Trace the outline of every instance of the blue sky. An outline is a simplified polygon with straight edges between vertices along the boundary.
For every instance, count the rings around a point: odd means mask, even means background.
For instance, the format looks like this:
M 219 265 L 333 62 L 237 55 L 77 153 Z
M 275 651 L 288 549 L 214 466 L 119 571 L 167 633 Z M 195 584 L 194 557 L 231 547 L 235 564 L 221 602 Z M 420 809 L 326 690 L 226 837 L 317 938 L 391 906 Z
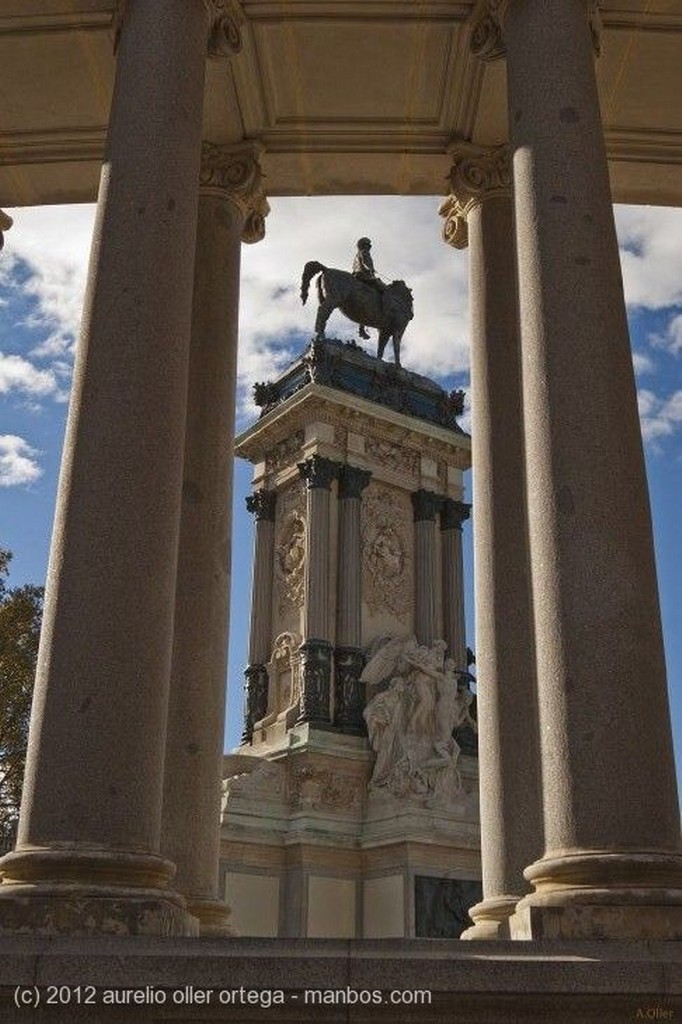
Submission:
M 311 258 L 334 266 L 349 266 L 359 235 L 372 237 L 376 270 L 385 278 L 404 277 L 414 290 L 415 318 L 404 338 L 404 364 L 452 386 L 468 386 L 468 256 L 441 243 L 437 199 L 384 197 L 273 200 L 265 241 L 243 249 L 240 342 L 238 429 L 244 429 L 256 415 L 249 393 L 253 382 L 271 377 L 305 347 L 313 329 L 314 303 L 302 309 L 298 293 L 302 265 Z M 74 340 L 78 326 L 94 212 L 90 206 L 38 208 L 9 211 L 16 219 L 0 259 L 0 544 L 13 550 L 12 583 L 43 582 L 46 568 L 58 471 L 68 399 Z M 682 487 L 682 211 L 620 206 L 616 213 L 649 478 L 678 765 L 682 767 L 682 635 L 679 627 L 682 604 L 682 545 L 679 526 Z M 241 733 L 241 689 L 247 642 L 252 525 L 243 505 L 250 483 L 250 466 L 235 463 L 234 553 L 227 742 L 232 747 Z M 469 643 L 473 641 L 471 527 L 465 531 Z M 327 333 L 352 337 L 353 327 L 335 313 Z M 624 756 L 655 757 L 655 751 L 624 752 Z

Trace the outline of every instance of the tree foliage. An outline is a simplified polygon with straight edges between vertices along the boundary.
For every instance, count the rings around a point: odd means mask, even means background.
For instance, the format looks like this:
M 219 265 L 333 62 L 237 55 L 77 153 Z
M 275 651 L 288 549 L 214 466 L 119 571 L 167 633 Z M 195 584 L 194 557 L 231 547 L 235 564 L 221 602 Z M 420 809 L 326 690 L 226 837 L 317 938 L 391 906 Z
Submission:
M 0 852 L 12 846 L 18 817 L 26 754 L 27 739 L 42 614 L 43 588 L 28 584 L 12 588 L 8 587 L 8 575 L 11 552 L 0 548 Z

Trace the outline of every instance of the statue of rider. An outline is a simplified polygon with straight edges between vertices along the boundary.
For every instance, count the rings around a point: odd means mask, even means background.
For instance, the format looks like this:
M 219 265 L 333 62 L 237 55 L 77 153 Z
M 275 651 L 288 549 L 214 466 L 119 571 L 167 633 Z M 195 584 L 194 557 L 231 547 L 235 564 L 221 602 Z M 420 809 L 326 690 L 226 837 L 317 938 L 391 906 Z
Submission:
M 352 273 L 355 278 L 369 284 L 381 293 L 385 292 L 386 286 L 376 274 L 372 257 L 370 253 L 371 243 L 370 238 L 362 237 L 357 241 L 357 251 L 354 259 Z M 364 323 L 359 326 L 359 336 L 365 339 L 370 339 Z

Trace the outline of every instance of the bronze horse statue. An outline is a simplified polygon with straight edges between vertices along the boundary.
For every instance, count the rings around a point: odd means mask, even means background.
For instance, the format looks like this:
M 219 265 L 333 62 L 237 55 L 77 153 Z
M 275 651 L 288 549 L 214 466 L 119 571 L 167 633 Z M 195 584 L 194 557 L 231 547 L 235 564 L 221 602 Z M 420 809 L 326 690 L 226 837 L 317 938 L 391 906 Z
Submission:
M 311 280 L 317 275 L 317 285 L 319 304 L 315 325 L 316 340 L 325 339 L 325 326 L 333 310 L 337 308 L 349 319 L 357 324 L 373 327 L 379 330 L 377 357 L 381 359 L 389 339 L 393 342 L 395 365 L 400 366 L 400 343 L 407 325 L 414 315 L 412 293 L 403 280 L 394 281 L 381 292 L 371 284 L 358 279 L 350 272 L 327 267 L 316 261 L 309 261 L 304 268 L 301 285 L 301 297 L 304 305 L 307 299 Z

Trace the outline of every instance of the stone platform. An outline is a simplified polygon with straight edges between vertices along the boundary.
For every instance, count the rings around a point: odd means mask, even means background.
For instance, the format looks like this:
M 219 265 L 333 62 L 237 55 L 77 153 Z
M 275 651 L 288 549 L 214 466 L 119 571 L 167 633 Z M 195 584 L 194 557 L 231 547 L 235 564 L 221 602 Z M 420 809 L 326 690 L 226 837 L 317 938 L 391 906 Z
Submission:
M 441 940 L 378 940 L 374 941 L 233 939 L 19 939 L 0 939 L 0 1021 L 111 1022 L 224 1021 L 355 1022 L 373 1021 L 487 1024 L 546 1024 L 602 1024 L 608 1022 L 679 1020 L 682 1015 L 682 945 L 670 943 L 465 943 Z M 431 1004 L 391 1004 L 391 992 L 409 992 L 430 990 Z M 105 992 L 116 989 L 120 1000 L 127 991 L 128 1005 L 104 1005 Z M 23 986 L 28 1002 L 22 1009 L 14 1004 L 16 986 Z M 383 1000 L 382 1005 L 360 1005 L 370 992 Z M 35 998 L 35 985 L 40 996 L 39 1006 L 29 1004 Z M 135 993 L 147 1003 L 134 1004 Z

